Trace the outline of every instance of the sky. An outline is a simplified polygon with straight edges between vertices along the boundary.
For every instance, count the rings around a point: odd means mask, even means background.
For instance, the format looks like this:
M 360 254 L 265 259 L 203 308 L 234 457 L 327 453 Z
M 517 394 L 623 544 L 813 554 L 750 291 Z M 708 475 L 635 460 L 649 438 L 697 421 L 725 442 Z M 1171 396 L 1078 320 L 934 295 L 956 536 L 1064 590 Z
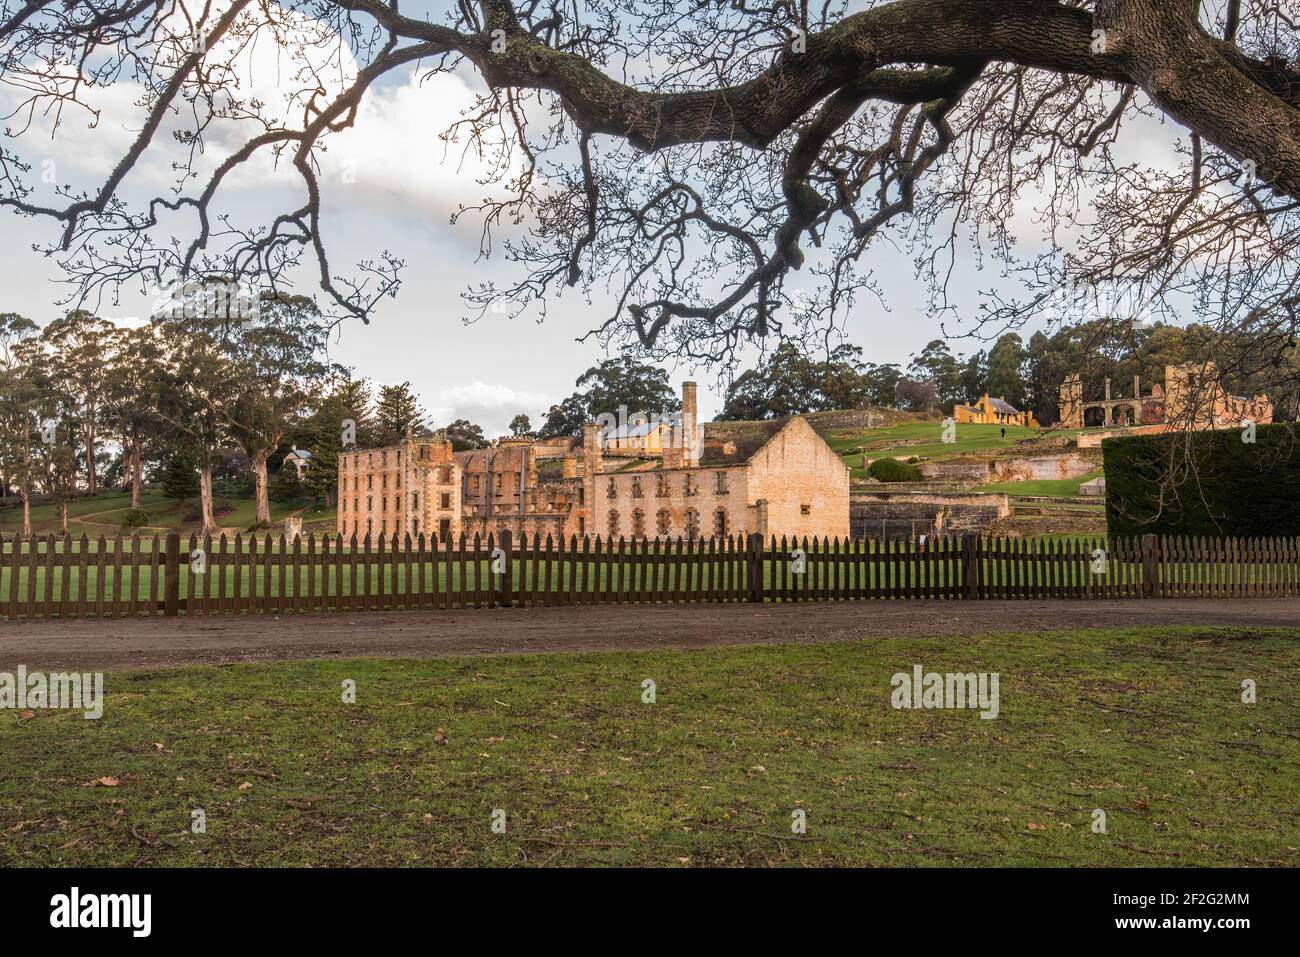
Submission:
M 454 226 L 448 221 L 456 205 L 483 199 L 482 167 L 447 150 L 437 136 L 470 102 L 478 78 L 468 73 L 422 80 L 411 69 L 388 76 L 368 94 L 354 128 L 332 141 L 322 169 L 324 232 L 333 263 L 345 265 L 387 249 L 407 263 L 399 296 L 381 302 L 369 326 L 352 319 L 341 325 L 330 345 L 331 357 L 377 383 L 411 382 L 435 426 L 462 417 L 481 424 L 488 435 L 501 434 L 520 411 L 539 424 L 549 406 L 573 392 L 575 377 L 605 356 L 597 343 L 575 340 L 608 315 L 572 290 L 549 299 L 544 323 L 529 313 L 517 318 L 489 314 L 469 325 L 460 295 L 469 282 L 516 280 L 521 273 L 499 255 L 485 260 L 479 256 L 479 222 L 470 215 Z M 94 94 L 101 113 L 94 129 L 85 115 L 66 115 L 53 138 L 43 117 L 20 140 L 10 142 L 42 173 L 47 163 L 55 181 L 92 189 L 114 165 L 139 128 L 138 89 L 123 84 Z M 866 361 L 902 364 L 942 332 L 908 256 L 882 241 L 866 261 L 885 294 L 886 307 L 865 296 L 844 323 L 848 341 L 862 348 Z M 32 243 L 50 243 L 59 235 L 55 222 L 20 218 L 0 212 L 0 310 L 21 312 L 43 325 L 62 311 L 56 301 L 66 294 L 56 262 L 32 252 Z M 261 159 L 230 180 L 222 199 L 234 215 L 255 221 L 260 211 L 290 209 L 292 177 Z M 124 196 L 154 195 L 167 189 L 180 148 L 164 131 L 123 186 Z M 239 61 L 249 85 L 269 100 L 278 95 L 286 67 L 265 45 Z M 967 250 L 961 257 L 950 291 L 974 316 L 981 289 L 1003 284 L 992 270 L 979 271 Z M 722 406 L 716 370 L 669 366 L 674 388 L 688 378 L 699 382 L 701 411 L 709 417 Z M 129 324 L 148 314 L 148 295 L 125 293 L 120 303 L 99 303 L 99 315 Z M 203 163 L 209 168 L 242 139 L 216 125 Z M 972 352 L 989 344 L 971 339 L 949 341 L 954 352 Z M 1168 129 L 1148 131 L 1145 148 L 1168 140 Z M 0 103 L 17 106 L 14 91 L 0 88 Z M 318 291 L 307 281 L 299 292 Z

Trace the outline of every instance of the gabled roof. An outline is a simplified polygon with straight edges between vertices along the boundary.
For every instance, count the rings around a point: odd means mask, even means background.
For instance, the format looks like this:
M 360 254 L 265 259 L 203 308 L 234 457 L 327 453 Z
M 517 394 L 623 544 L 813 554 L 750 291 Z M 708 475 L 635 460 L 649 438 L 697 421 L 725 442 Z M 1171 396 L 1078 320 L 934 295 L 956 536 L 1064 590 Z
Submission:
M 652 423 L 648 422 L 619 427 L 602 434 L 604 441 L 644 437 L 656 431 L 671 428 L 666 422 L 658 421 Z
M 991 406 L 995 411 L 1007 414 L 1020 414 L 1020 411 L 1000 398 L 990 397 L 989 401 Z

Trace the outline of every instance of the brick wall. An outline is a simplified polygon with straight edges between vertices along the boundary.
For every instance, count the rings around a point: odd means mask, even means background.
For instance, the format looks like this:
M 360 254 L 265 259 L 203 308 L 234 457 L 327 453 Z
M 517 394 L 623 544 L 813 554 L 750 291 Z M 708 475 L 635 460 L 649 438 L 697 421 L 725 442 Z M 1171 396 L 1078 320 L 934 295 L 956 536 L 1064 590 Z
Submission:
M 749 460 L 749 493 L 752 501 L 766 501 L 766 529 L 753 529 L 766 534 L 829 537 L 846 537 L 849 533 L 849 470 L 842 460 L 802 418 L 794 418 Z

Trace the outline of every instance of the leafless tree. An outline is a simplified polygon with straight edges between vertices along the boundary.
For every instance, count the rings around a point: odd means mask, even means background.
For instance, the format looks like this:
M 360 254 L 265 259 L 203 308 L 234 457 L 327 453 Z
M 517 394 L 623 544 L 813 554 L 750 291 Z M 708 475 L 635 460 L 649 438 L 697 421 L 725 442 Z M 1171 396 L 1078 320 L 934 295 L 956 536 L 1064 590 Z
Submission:
M 482 90 L 474 107 L 446 131 L 449 160 L 475 151 L 491 169 L 483 200 L 460 211 L 478 217 L 485 254 L 504 230 L 503 254 L 518 264 L 518 282 L 469 288 L 466 309 L 545 310 L 546 297 L 570 285 L 580 293 L 612 292 L 616 306 L 589 333 L 661 356 L 723 364 L 754 337 L 831 337 L 855 300 L 879 293 L 871 268 L 873 248 L 885 241 L 911 251 L 939 315 L 959 317 L 946 294 L 956 258 L 972 247 L 1024 279 L 1023 296 L 992 300 L 979 320 L 1000 330 L 1059 306 L 1064 290 L 1132 287 L 1158 311 L 1190 299 L 1200 318 L 1255 346 L 1245 364 L 1274 369 L 1295 347 L 1300 274 L 1300 10 L 1293 0 L 867 0 L 851 15 L 841 0 L 816 6 L 784 0 L 455 0 L 424 19 L 401 11 L 396 0 L 103 0 L 98 3 L 4 0 L 0 22 L 0 79 L 14 102 L 0 159 L 0 203 L 21 214 L 58 220 L 62 232 L 54 248 L 84 302 L 128 280 L 162 281 L 202 273 L 275 290 L 297 265 L 310 266 L 338 312 L 364 319 L 399 286 L 402 261 L 386 250 L 344 272 L 331 264 L 322 216 L 321 153 L 353 124 L 363 97 L 386 73 L 477 74 Z M 138 134 L 104 181 L 92 189 L 42 193 L 23 134 L 38 118 L 95 121 L 94 89 L 127 80 L 140 85 Z M 217 213 L 223 182 L 262 150 L 291 166 L 300 180 L 300 201 L 250 226 Z M 171 190 L 139 203 L 121 188 L 165 130 L 190 150 Z M 269 42 L 286 57 L 282 102 L 262 102 L 241 86 L 234 59 Z M 1162 115 L 1182 127 L 1181 153 L 1133 162 L 1118 147 L 1127 135 L 1142 138 Z M 1036 215 L 1048 243 L 1039 256 L 1018 254 L 1014 218 Z M 340 86 L 323 77 L 346 59 L 358 66 Z M 236 143 L 212 133 L 232 126 L 245 132 Z M 221 157 L 210 170 L 198 160 L 207 150 Z

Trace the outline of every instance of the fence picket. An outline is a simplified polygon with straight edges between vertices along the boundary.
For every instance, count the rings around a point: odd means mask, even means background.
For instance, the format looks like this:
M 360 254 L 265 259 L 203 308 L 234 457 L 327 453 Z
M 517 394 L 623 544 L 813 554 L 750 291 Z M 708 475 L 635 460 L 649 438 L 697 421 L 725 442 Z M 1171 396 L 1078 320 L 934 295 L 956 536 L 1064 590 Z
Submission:
M 1232 538 L 1193 536 L 1077 536 L 1058 540 L 926 534 L 923 540 L 727 534 L 707 538 L 603 538 L 573 535 L 523 535 L 518 544 L 494 532 L 440 542 L 436 536 L 395 532 L 348 546 L 341 535 L 294 537 L 249 537 L 246 552 L 242 534 L 201 537 L 207 566 L 198 572 L 198 535 L 190 534 L 188 554 L 176 553 L 176 611 L 196 616 L 370 610 L 600 604 L 654 604 L 876 600 L 1180 598 L 1292 596 L 1300 592 L 1300 538 L 1291 535 Z M 172 566 L 158 535 L 144 540 L 138 533 L 95 541 L 52 533 L 0 539 L 0 615 L 9 620 L 63 617 L 139 617 L 171 612 L 159 593 Z M 502 580 L 494 570 L 494 552 L 508 548 Z

